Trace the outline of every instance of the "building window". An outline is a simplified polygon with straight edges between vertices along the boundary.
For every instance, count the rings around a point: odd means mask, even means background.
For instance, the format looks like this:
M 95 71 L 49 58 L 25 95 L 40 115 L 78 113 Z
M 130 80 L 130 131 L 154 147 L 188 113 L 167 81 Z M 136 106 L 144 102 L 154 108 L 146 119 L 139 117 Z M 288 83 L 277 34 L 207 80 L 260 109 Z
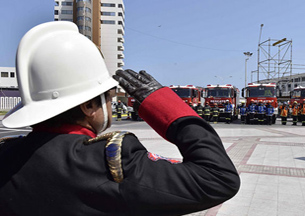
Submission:
M 62 2 L 62 6 L 73 6 L 73 2 Z
M 76 2 L 87 2 L 91 4 L 91 0 L 76 0 Z
M 115 21 L 113 20 L 101 20 L 101 23 L 104 24 L 115 24 Z
M 80 11 L 84 11 L 84 7 L 78 7 L 77 9 L 78 13 Z M 91 13 L 91 9 L 87 7 L 85 8 L 85 12 Z
M 115 12 L 101 12 L 101 15 L 106 16 L 115 16 Z
M 305 77 L 302 77 L 302 81 L 305 81 Z
M 124 13 L 120 12 L 119 11 L 118 16 L 123 16 L 123 14 Z
M 77 21 L 83 21 L 84 19 L 84 17 L 83 16 L 79 16 L 78 18 L 77 16 Z M 85 17 L 85 20 L 89 22 L 91 22 L 91 18 L 89 17 Z
M 9 77 L 9 73 L 7 72 L 1 72 L 1 77 Z
M 65 21 L 69 21 L 73 22 L 73 19 L 70 19 L 64 18 L 60 20 Z
M 58 10 L 55 10 L 54 13 L 54 15 L 58 15 Z
M 123 22 L 122 21 L 118 21 L 119 26 L 120 25 L 123 25 Z
M 296 82 L 300 82 L 300 78 L 295 78 L 294 81 Z
M 120 8 L 123 8 L 123 5 L 122 4 L 118 4 L 119 9 Z
M 87 26 L 85 26 L 85 30 L 87 31 L 91 31 L 91 27 Z M 79 30 L 84 30 L 84 26 L 78 26 Z
M 10 72 L 10 77 L 13 78 L 15 77 L 15 73 L 14 72 Z
M 55 1 L 55 6 L 59 6 L 59 2 L 57 1 Z
M 115 4 L 109 3 L 101 3 L 101 6 L 104 7 L 115 7 Z
M 62 10 L 62 14 L 73 14 L 73 11 L 71 10 Z

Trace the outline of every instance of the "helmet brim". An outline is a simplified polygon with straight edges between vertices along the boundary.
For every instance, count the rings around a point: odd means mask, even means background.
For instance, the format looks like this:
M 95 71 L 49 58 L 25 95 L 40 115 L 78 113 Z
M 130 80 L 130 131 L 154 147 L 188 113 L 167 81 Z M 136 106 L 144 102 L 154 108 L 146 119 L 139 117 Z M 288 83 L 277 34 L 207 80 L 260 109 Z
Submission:
M 34 125 L 49 119 L 66 111 L 87 101 L 105 92 L 118 85 L 118 82 L 113 79 L 114 78 L 109 77 L 109 80 L 102 85 L 93 92 L 92 90 L 90 95 L 84 91 L 84 93 L 70 96 L 69 97 L 59 98 L 51 100 L 46 100 L 37 102 L 33 102 L 29 104 L 23 105 L 22 101 L 18 104 L 3 117 L 2 123 L 5 127 L 10 128 L 19 128 Z

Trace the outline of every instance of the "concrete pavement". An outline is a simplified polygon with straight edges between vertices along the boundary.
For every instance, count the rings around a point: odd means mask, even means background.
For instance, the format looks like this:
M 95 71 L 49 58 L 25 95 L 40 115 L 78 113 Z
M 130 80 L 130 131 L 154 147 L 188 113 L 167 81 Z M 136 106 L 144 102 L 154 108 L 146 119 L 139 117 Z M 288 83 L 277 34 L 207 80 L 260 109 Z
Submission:
M 264 125 L 247 125 L 233 124 L 227 125 L 223 123 L 213 124 L 212 125 L 218 133 L 221 138 L 228 153 L 240 174 L 242 184 L 240 190 L 236 196 L 230 200 L 218 206 L 208 210 L 188 215 L 191 216 L 285 216 L 305 216 L 305 200 L 305 127 L 299 126 L 292 126 L 290 121 L 286 126 L 281 125 L 279 121 L 274 125 L 270 126 Z M 176 147 L 164 140 L 144 122 L 132 122 L 124 120 L 118 124 L 114 123 L 110 131 L 117 130 L 127 130 L 136 134 L 140 140 L 150 152 L 156 153 L 171 158 L 182 158 Z

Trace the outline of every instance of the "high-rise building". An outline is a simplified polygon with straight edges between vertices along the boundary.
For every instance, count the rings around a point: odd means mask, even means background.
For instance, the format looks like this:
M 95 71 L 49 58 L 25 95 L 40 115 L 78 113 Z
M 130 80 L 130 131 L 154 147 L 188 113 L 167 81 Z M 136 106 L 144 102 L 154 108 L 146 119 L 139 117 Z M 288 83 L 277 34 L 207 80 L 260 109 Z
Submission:
M 114 74 L 117 69 L 122 69 L 124 62 L 124 53 L 123 55 L 124 47 L 123 45 L 124 41 L 124 24 L 125 14 L 123 0 L 55 0 L 54 15 L 54 21 L 70 21 L 75 23 L 78 27 L 80 32 L 91 40 L 101 49 L 108 69 L 111 74 Z

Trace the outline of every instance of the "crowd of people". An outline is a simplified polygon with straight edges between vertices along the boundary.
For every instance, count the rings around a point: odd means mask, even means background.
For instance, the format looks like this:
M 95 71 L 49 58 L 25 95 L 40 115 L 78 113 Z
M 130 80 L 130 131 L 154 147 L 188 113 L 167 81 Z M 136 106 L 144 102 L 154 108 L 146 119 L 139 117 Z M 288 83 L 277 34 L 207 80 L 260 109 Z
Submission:
M 249 105 L 247 107 L 245 102 L 243 102 L 237 107 L 237 111 L 240 117 L 241 124 L 264 124 L 271 125 L 274 123 L 277 116 L 275 114 L 275 108 L 270 100 L 265 103 L 260 99 L 256 104 L 252 98 Z M 228 99 L 224 104 L 220 103 L 212 103 L 206 102 L 204 106 L 200 104 L 193 106 L 192 102 L 184 101 L 187 103 L 196 111 L 199 116 L 200 116 L 208 122 L 212 122 L 215 124 L 219 121 L 220 107 L 224 108 L 224 115 L 225 121 L 228 125 L 232 120 L 233 106 Z M 278 106 L 278 115 L 281 119 L 281 124 L 286 126 L 287 122 L 287 118 L 291 116 L 292 118 L 292 125 L 296 125 L 300 120 L 303 126 L 305 126 L 305 98 L 300 105 L 297 101 L 294 101 L 292 105 L 290 105 L 286 102 Z

